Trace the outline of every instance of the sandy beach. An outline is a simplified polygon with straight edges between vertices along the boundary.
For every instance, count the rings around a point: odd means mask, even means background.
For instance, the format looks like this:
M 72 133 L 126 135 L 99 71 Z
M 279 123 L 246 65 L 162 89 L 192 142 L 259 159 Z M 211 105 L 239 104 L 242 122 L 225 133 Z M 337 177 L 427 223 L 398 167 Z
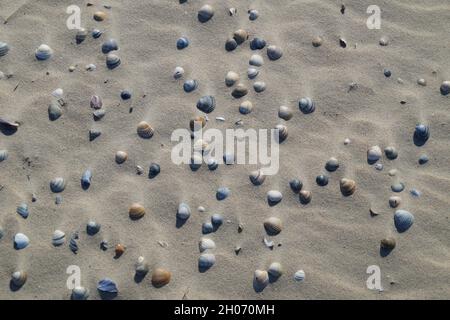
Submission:
M 439 91 L 444 81 L 450 81 L 449 52 L 450 2 L 435 0 L 345 1 L 345 13 L 341 13 L 342 1 L 326 0 L 243 1 L 113 0 L 102 1 L 4 0 L 0 1 L 0 42 L 8 43 L 8 53 L 0 57 L 0 118 L 11 121 L 0 130 L 0 150 L 7 150 L 7 158 L 0 163 L 0 299 L 70 299 L 72 292 L 66 285 L 69 265 L 79 266 L 82 286 L 89 290 L 89 299 L 102 299 L 97 287 L 100 280 L 110 278 L 118 288 L 116 299 L 450 299 L 450 96 Z M 248 177 L 259 165 L 220 165 L 213 171 L 204 163 L 196 172 L 187 164 L 177 165 L 171 161 L 172 133 L 179 128 L 188 129 L 191 118 L 204 114 L 196 106 L 200 97 L 212 95 L 216 105 L 204 128 L 272 129 L 280 123 L 288 128 L 288 138 L 279 145 L 279 170 L 256 187 Z M 254 270 L 267 270 L 273 261 L 282 264 L 282 275 L 262 290 L 254 290 Z M 215 264 L 205 272 L 199 272 L 199 241 L 202 237 L 214 240 L 216 248 L 205 251 L 215 255 Z M 77 30 L 68 30 L 66 8 L 76 4 L 81 10 L 81 26 L 88 32 L 81 44 L 76 42 Z M 237 73 L 249 92 L 244 98 L 234 98 L 224 80 L 229 70 Z M 109 39 L 116 39 L 119 48 L 111 53 L 120 57 L 121 64 L 112 70 L 106 67 L 102 44 Z M 399 209 L 413 214 L 415 222 L 404 232 L 398 232 L 393 217 Z M 381 29 L 368 29 L 366 8 L 375 4 L 381 8 Z M 371 290 L 366 286 L 368 266 L 379 266 L 382 290 Z M 297 178 L 312 195 L 311 202 L 303 205 L 288 183 Z M 240 28 L 248 32 L 248 39 L 232 51 L 225 50 L 225 43 Z M 159 288 L 152 285 L 152 274 L 157 267 L 171 272 L 170 282 Z M 279 235 L 268 235 L 262 223 L 271 216 L 282 220 L 283 228 Z M 202 224 L 221 213 L 225 221 L 216 231 L 202 235 Z M 250 57 L 257 53 L 264 61 L 255 79 L 247 78 Z M 429 129 L 429 139 L 420 147 L 412 139 L 418 123 Z M 145 257 L 149 272 L 141 281 L 135 281 L 135 265 L 139 256 Z M 105 116 L 95 121 L 90 102 L 93 95 L 101 97 Z M 177 211 L 181 202 L 189 205 L 190 216 L 181 227 L 177 226 Z M 10 288 L 11 275 L 17 271 L 27 272 L 26 282 L 19 288 Z M 342 195 L 339 182 L 345 178 L 356 182 L 356 191 L 349 196 Z M 299 100 L 308 96 L 315 102 L 315 111 L 305 115 L 299 108 Z M 215 10 L 212 19 L 199 23 L 198 10 L 207 3 Z M 150 139 L 139 137 L 136 126 L 144 120 L 154 128 Z M 145 215 L 136 221 L 129 218 L 129 207 L 136 202 L 145 208 Z M 37 60 L 35 52 L 44 43 L 54 51 L 49 60 Z M 380 253 L 380 240 L 393 237 L 396 246 L 386 255 Z M 13 241 L 18 232 L 30 238 L 27 248 L 16 250 Z M 376 163 L 368 164 L 368 149 L 378 145 L 383 153 Z M 55 194 L 48 185 L 58 176 L 65 180 L 65 190 Z M 267 194 L 271 189 L 281 192 L 282 200 L 274 206 L 268 205 Z M 51 242 L 55 229 L 65 232 L 65 244 L 56 247 Z M 79 182 L 87 168 L 92 172 L 91 185 L 84 191 Z M 282 49 L 282 57 L 272 61 L 267 54 L 269 44 Z M 262 50 L 251 50 L 249 42 L 257 36 L 268 43 Z M 48 107 L 58 102 L 62 116 L 51 122 Z M 288 122 L 278 117 L 279 106 L 288 106 L 293 116 Z M 92 220 L 102 225 L 94 236 L 86 233 L 86 224 Z M 190 92 L 183 91 L 183 83 L 190 78 L 198 81 L 198 88 Z M 240 114 L 239 105 L 246 99 L 254 105 L 250 114 Z M 219 187 L 229 187 L 230 195 L 220 202 L 215 197 Z M 332 173 L 324 165 L 331 158 L 337 158 L 340 167 Z M 159 164 L 161 173 L 150 179 L 148 175 L 150 164 Z M 129 157 L 121 165 L 115 161 L 116 151 L 125 151 Z M 394 147 L 399 156 L 392 160 L 386 157 L 385 147 Z M 176 43 L 181 36 L 189 40 L 189 47 L 179 50 Z M 70 238 L 78 231 L 77 252 L 70 250 Z M 26 219 L 16 212 L 19 205 L 26 204 L 29 214 Z M 257 80 L 265 83 L 265 91 L 257 93 L 252 87 Z M 329 184 L 320 187 L 316 182 L 317 175 L 326 175 Z M 92 15 L 100 10 L 106 14 L 104 21 L 96 21 Z M 125 252 L 115 259 L 115 245 L 123 244 Z M 58 88 L 63 88 L 62 103 L 51 94 Z M 402 199 L 395 209 L 388 201 L 393 195 Z M 304 270 L 303 282 L 293 279 L 298 270 Z M 174 69 L 182 66 L 184 74 L 175 80 Z M 258 18 L 250 20 L 248 9 L 257 9 Z M 90 33 L 96 28 L 103 33 L 96 40 Z M 90 142 L 89 130 L 102 133 Z M 396 183 L 405 186 L 402 192 L 392 192 Z M 132 94 L 127 101 L 120 96 L 124 89 Z M 311 45 L 314 38 L 321 37 L 321 46 Z M 100 249 L 102 239 L 108 242 L 107 250 Z M 429 161 L 420 165 L 419 158 L 426 155 Z M 137 174 L 136 166 L 142 166 L 144 174 Z M 275 242 L 271 250 L 263 240 Z M 85 68 L 90 64 L 97 66 L 92 72 Z M 230 15 L 229 8 L 237 8 L 236 14 Z

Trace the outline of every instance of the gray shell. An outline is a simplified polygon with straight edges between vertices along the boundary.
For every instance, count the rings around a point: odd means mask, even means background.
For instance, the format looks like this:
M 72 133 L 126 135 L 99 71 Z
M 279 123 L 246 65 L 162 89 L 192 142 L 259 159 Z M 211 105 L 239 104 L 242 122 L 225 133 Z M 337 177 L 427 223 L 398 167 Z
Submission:
M 48 112 L 49 118 L 51 121 L 54 121 L 58 119 L 62 114 L 62 109 L 59 104 L 58 102 L 52 101 L 48 108 Z
M 225 50 L 228 51 L 232 51 L 236 49 L 238 45 L 237 41 L 233 38 L 230 38 L 226 40 L 225 45 Z
M 398 156 L 398 152 L 395 147 L 389 146 L 390 147 L 386 147 L 384 150 L 386 157 L 390 160 L 395 160 Z
M 26 248 L 29 244 L 30 240 L 29 239 L 26 235 L 21 233 L 17 233 L 14 237 L 14 248 L 18 250 Z
M 253 79 L 257 77 L 259 73 L 259 70 L 255 68 L 251 67 L 249 69 L 248 67 L 247 74 L 249 79 Z
M 229 196 L 230 192 L 230 189 L 226 187 L 221 187 L 217 189 L 216 195 L 216 199 L 220 201 L 225 199 Z
M 121 64 L 121 60 L 120 59 L 117 55 L 110 53 L 109 53 L 106 58 L 106 64 L 108 68 L 112 70 L 113 69 L 117 67 Z
M 224 219 L 223 215 L 219 214 L 216 213 L 211 216 L 211 221 L 214 226 L 219 226 L 223 224 L 224 220 Z
M 103 33 L 103 32 L 97 29 L 94 29 L 92 32 L 92 37 L 95 39 L 99 38 Z
M 9 51 L 9 45 L 6 43 L 0 41 L 0 57 L 5 56 Z
M 397 231 L 401 233 L 406 231 L 411 227 L 414 222 L 414 216 L 409 212 L 405 210 L 399 210 L 395 211 L 394 218 L 394 223 L 397 230 Z
M 262 184 L 265 180 L 266 176 L 264 174 L 261 170 L 257 170 L 250 173 L 249 178 L 252 184 L 257 186 Z
M 204 23 L 210 20 L 214 15 L 214 11 L 212 7 L 210 5 L 206 4 L 207 5 L 202 6 L 198 12 L 198 20 L 202 23 Z
M 78 234 L 76 231 L 71 237 L 69 242 L 69 246 L 71 251 L 76 254 L 78 252 L 79 248 L 77 242 L 77 241 L 79 238 Z
M 250 41 L 250 46 L 251 50 L 258 50 L 263 49 L 266 45 L 266 41 L 264 39 L 256 37 Z
M 210 222 L 206 222 L 202 224 L 202 232 L 203 234 L 207 234 L 212 232 L 214 231 L 214 227 L 212 223 Z
M 8 151 L 6 150 L 0 150 L 0 162 L 5 161 L 8 157 Z
M 106 41 L 102 44 L 102 52 L 103 54 L 107 54 L 112 51 L 118 50 L 119 48 L 117 41 L 114 39 L 110 39 Z
M 288 107 L 286 106 L 280 106 L 278 112 L 278 117 L 286 121 L 290 120 L 293 116 L 292 110 Z
M 22 287 L 25 283 L 27 280 L 27 273 L 24 271 L 16 271 L 12 273 L 11 278 L 11 282 L 17 287 Z
M 91 183 L 92 173 L 89 169 L 85 171 L 82 176 L 81 181 L 82 188 L 85 189 L 89 188 L 89 187 Z
M 185 203 L 181 203 L 178 208 L 177 213 L 177 218 L 181 219 L 182 220 L 186 220 L 190 217 L 191 213 L 190 207 Z
M 79 286 L 77 286 L 72 290 L 71 299 L 74 300 L 87 300 L 87 299 L 89 296 L 89 291 L 87 288 Z
M 213 111 L 214 111 L 216 104 L 215 98 L 212 96 L 204 96 L 200 98 L 197 103 L 197 108 L 201 111 L 205 113 L 210 113 Z
M 267 54 L 270 60 L 277 60 L 281 58 L 283 54 L 282 49 L 278 47 L 273 45 L 269 45 L 267 49 Z
M 255 66 L 259 67 L 263 65 L 264 63 L 263 57 L 257 54 L 253 54 L 255 55 L 252 55 L 249 61 L 249 64 Z
M 278 138 L 278 142 L 280 143 L 286 140 L 288 136 L 288 130 L 286 126 L 280 124 L 276 126 L 275 129 L 278 130 L 278 137 L 276 134 L 275 138 Z
M 37 48 L 35 52 L 35 56 L 37 60 L 48 60 L 53 55 L 53 51 L 48 45 L 42 44 Z
M 253 87 L 255 91 L 255 92 L 260 93 L 264 91 L 265 91 L 266 87 L 266 86 L 265 82 L 261 81 L 256 81 L 253 85 Z
M 82 43 L 86 38 L 88 33 L 84 28 L 82 28 L 78 30 L 75 36 L 76 42 L 78 44 Z
M 243 101 L 239 107 L 239 112 L 244 115 L 251 113 L 253 106 L 251 102 L 247 100 L 245 101 Z
M 66 184 L 64 179 L 60 177 L 58 177 L 51 180 L 50 184 L 50 188 L 52 192 L 57 193 L 62 192 L 65 188 L 65 186 Z
M 339 167 L 339 163 L 337 159 L 333 157 L 326 162 L 325 169 L 330 172 L 332 172 L 336 171 Z
M 202 254 L 201 254 L 198 260 L 198 265 L 200 269 L 208 269 L 212 267 L 215 264 L 216 260 L 215 255 L 210 253 L 204 253 Z
M 307 114 L 314 112 L 315 110 L 315 105 L 314 101 L 310 98 L 307 97 L 305 98 L 300 99 L 299 104 L 299 108 L 302 113 Z
M 93 112 L 93 114 L 94 120 L 97 121 L 101 119 L 105 116 L 106 112 L 106 110 L 104 109 L 100 109 Z
M 86 231 L 88 235 L 92 236 L 96 234 L 100 231 L 101 227 L 101 225 L 95 221 L 94 220 L 90 220 L 87 224 L 86 229 Z
M 215 242 L 211 239 L 205 238 L 201 238 L 199 242 L 199 251 L 202 252 L 206 251 L 207 250 L 211 250 L 216 248 Z
M 280 191 L 276 190 L 271 190 L 267 192 L 267 198 L 270 205 L 274 205 L 278 203 L 282 200 L 282 194 Z
M 59 246 L 63 244 L 64 244 L 65 240 L 65 234 L 63 231 L 59 230 L 55 230 L 53 235 L 52 238 L 52 244 L 55 246 Z
M 183 87 L 184 91 L 188 93 L 193 91 L 198 88 L 198 81 L 193 79 L 189 79 L 184 82 Z
M 26 203 L 22 203 L 17 207 L 16 211 L 22 218 L 26 219 L 29 215 L 28 205 Z

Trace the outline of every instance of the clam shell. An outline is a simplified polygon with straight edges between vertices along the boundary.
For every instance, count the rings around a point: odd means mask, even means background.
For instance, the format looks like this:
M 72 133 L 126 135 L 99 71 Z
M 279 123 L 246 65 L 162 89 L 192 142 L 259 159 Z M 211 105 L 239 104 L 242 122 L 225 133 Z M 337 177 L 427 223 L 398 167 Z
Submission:
M 408 211 L 399 209 L 395 212 L 394 217 L 394 223 L 397 230 L 397 231 L 401 233 L 406 231 L 411 227 L 414 222 L 414 216 L 409 212 Z
M 339 167 L 339 163 L 337 159 L 333 157 L 326 162 L 325 169 L 330 172 L 332 172 L 336 171 Z
M 356 188 L 356 182 L 353 180 L 345 178 L 344 178 L 340 180 L 340 187 L 341 193 L 345 196 L 349 196 L 353 194 L 355 192 Z
M 27 273 L 24 271 L 16 271 L 12 273 L 11 278 L 11 282 L 17 287 L 22 287 L 25 283 L 27 280 Z
M 116 55 L 112 53 L 109 53 L 106 57 L 106 65 L 108 68 L 109 69 L 114 69 L 120 65 L 121 63 L 121 62 L 120 58 Z
M 101 131 L 93 129 L 89 130 L 89 141 L 93 141 L 94 140 L 101 135 Z
M 74 300 L 87 300 L 89 296 L 89 291 L 87 288 L 79 286 L 78 286 L 73 289 L 72 290 L 71 299 Z
M 94 20 L 100 22 L 105 20 L 107 16 L 105 12 L 101 11 L 96 11 L 98 12 L 95 12 L 93 16 Z
M 185 203 L 180 203 L 177 212 L 177 218 L 182 220 L 186 220 L 190 217 L 191 213 L 190 207 Z
M 379 44 L 382 46 L 387 46 L 389 43 L 389 39 L 386 37 L 381 37 L 379 41 Z
M 301 190 L 303 186 L 303 183 L 298 179 L 293 179 L 289 181 L 289 185 L 291 189 L 294 193 L 299 193 Z
M 384 150 L 386 157 L 390 160 L 395 160 L 398 156 L 398 151 L 394 148 L 396 147 L 388 146 L 390 147 L 386 147 Z
M 275 262 L 271 263 L 267 271 L 272 276 L 276 278 L 280 277 L 283 273 L 283 269 L 280 263 L 278 262 Z
M 232 16 L 236 15 L 237 13 L 237 9 L 233 7 L 231 8 L 229 8 L 229 15 Z M 185 1 L 187 0 L 183 0 L 181 1 Z
M 301 203 L 305 205 L 309 203 L 310 203 L 312 196 L 311 192 L 307 190 L 301 190 L 299 193 L 299 199 Z
M 249 61 L 249 64 L 254 66 L 261 67 L 264 63 L 263 57 L 257 54 L 253 54 L 255 55 L 252 55 Z
M 145 215 L 145 209 L 141 204 L 135 203 L 131 205 L 129 209 L 129 217 L 133 220 L 137 220 L 141 218 Z
M 109 52 L 118 50 L 119 48 L 117 41 L 114 39 L 109 39 L 103 43 L 102 46 L 102 53 L 104 54 L 108 54 Z
M 254 281 L 258 286 L 263 287 L 267 286 L 269 282 L 269 276 L 267 271 L 263 270 L 256 270 L 254 273 Z
M 283 227 L 282 223 L 280 219 L 275 217 L 270 217 L 264 221 L 263 225 L 268 235 L 276 235 L 280 233 L 282 231 Z
M 198 170 L 201 166 L 203 162 L 203 158 L 201 154 L 195 151 L 191 158 L 190 163 L 190 167 L 192 171 L 194 171 Z
M 278 138 L 278 142 L 281 143 L 285 141 L 287 139 L 288 135 L 288 131 L 287 127 L 281 124 L 280 124 L 275 127 L 275 138 Z
M 179 66 L 178 66 L 174 69 L 173 76 L 175 79 L 179 79 L 183 76 L 185 72 L 183 68 Z
M 62 88 L 58 88 L 56 89 L 50 94 L 54 97 L 58 99 L 62 99 L 63 97 L 64 92 Z
M 101 227 L 101 225 L 97 222 L 93 220 L 91 220 L 87 223 L 86 227 L 86 231 L 88 235 L 92 236 L 96 234 L 100 231 Z
M 90 100 L 90 107 L 96 109 L 101 109 L 103 105 L 102 99 L 101 97 L 97 95 L 93 95 Z
M 235 98 L 239 98 L 243 97 L 248 94 L 248 89 L 242 84 L 238 84 L 234 89 L 232 92 L 232 96 Z
M 5 233 L 2 227 L 0 225 L 0 241 L 2 239 Z
M 167 285 L 170 281 L 171 277 L 171 273 L 167 270 L 160 268 L 156 268 L 152 273 L 152 277 L 151 281 L 153 286 L 158 288 Z
M 104 278 L 98 282 L 97 289 L 99 291 L 102 293 L 111 293 L 116 294 L 118 293 L 118 289 L 116 283 L 112 280 L 108 278 Z
M 399 193 L 403 191 L 405 187 L 405 184 L 401 182 L 398 182 L 391 185 L 391 189 L 394 193 L 395 192 Z
M 128 158 L 128 156 L 126 152 L 122 151 L 117 151 L 116 156 L 115 154 L 115 159 L 116 163 L 121 164 L 125 162 Z
M 7 160 L 8 156 L 8 151 L 3 149 L 4 150 L 0 150 L 0 162 Z
M 204 23 L 210 20 L 214 15 L 214 11 L 212 7 L 210 5 L 206 4 L 207 5 L 202 6 L 198 12 L 198 20 L 202 23 Z
M 253 106 L 251 102 L 247 100 L 241 103 L 239 107 L 239 111 L 240 113 L 245 115 L 251 113 Z
M 193 91 L 198 88 L 198 82 L 197 80 L 189 79 L 184 82 L 183 87 L 184 91 L 188 93 Z
M 144 257 L 140 256 L 140 258 L 139 256 L 135 265 L 135 269 L 136 275 L 140 277 L 144 277 L 149 271 L 149 267 L 147 263 L 146 262 Z
M 236 30 L 233 34 L 233 37 L 237 43 L 239 45 L 246 41 L 248 38 L 248 34 L 245 30 L 241 29 L 238 29 L 240 30 Z
M 259 50 L 263 49 L 266 45 L 266 41 L 265 40 L 261 38 L 255 37 L 250 42 L 250 49 L 253 50 Z
M 382 239 L 380 242 L 380 247 L 383 249 L 388 250 L 392 250 L 394 249 L 396 245 L 396 241 L 395 239 L 391 237 L 389 237 Z
M 190 120 L 190 127 L 191 131 L 197 131 L 206 126 L 206 118 L 203 116 L 196 116 Z
M 223 215 L 219 214 L 216 213 L 211 216 L 211 223 L 215 226 L 219 226 L 223 224 L 224 220 L 224 219 Z
M 229 196 L 230 192 L 230 189 L 226 187 L 221 187 L 217 189 L 216 195 L 216 199 L 220 201 L 225 199 Z
M 217 169 L 219 165 L 217 160 L 213 158 L 209 158 L 208 161 L 207 166 L 208 164 L 208 169 L 212 171 L 216 170 Z
M 206 222 L 202 224 L 202 232 L 203 234 L 207 234 L 212 232 L 214 231 L 214 227 L 212 223 L 210 222 Z
M 235 156 L 234 154 L 229 152 L 225 152 L 223 156 L 223 162 L 227 165 L 231 165 L 235 163 Z
M 280 106 L 278 112 L 278 117 L 286 121 L 290 120 L 293 116 L 292 110 L 289 107 L 285 106 Z
M 380 159 L 382 155 L 382 153 L 381 149 L 377 144 L 376 146 L 372 146 L 372 147 L 368 149 L 367 154 L 367 158 L 369 163 L 374 163 Z
M 443 81 L 443 82 L 440 87 L 440 91 L 442 95 L 446 95 L 450 94 L 450 81 Z
M 95 39 L 99 38 L 99 37 L 104 33 L 98 29 L 94 29 L 92 32 L 92 37 Z
M 316 182 L 318 185 L 323 187 L 324 186 L 328 185 L 329 180 L 328 177 L 329 176 L 323 175 L 318 175 L 316 178 Z
M 225 50 L 230 52 L 236 49 L 238 45 L 237 41 L 233 38 L 230 38 L 226 40 L 225 45 Z
M 214 97 L 209 95 L 210 96 L 204 96 L 199 99 L 196 106 L 201 111 L 205 113 L 210 113 L 213 111 L 214 111 L 216 104 L 215 98 Z
M 0 57 L 5 56 L 9 51 L 9 45 L 6 43 L 0 41 Z
M 323 41 L 323 39 L 319 36 L 315 36 L 317 37 L 314 37 L 312 41 L 312 45 L 315 47 L 320 47 L 322 45 Z
M 426 164 L 429 160 L 428 156 L 425 154 L 420 156 L 418 161 L 420 165 L 422 165 Z M 1 161 L 1 150 L 0 152 L 0 163 Z
M 72 234 L 69 242 L 69 247 L 72 252 L 76 254 L 77 253 L 79 249 L 77 241 L 79 238 L 78 232 L 76 232 Z
M 250 67 L 247 71 L 247 75 L 249 79 L 253 79 L 257 77 L 259 73 L 259 70 L 255 68 Z
M 36 50 L 35 52 L 35 56 L 37 60 L 48 60 L 53 55 L 53 51 L 49 46 L 45 44 L 41 44 Z
M 137 132 L 138 136 L 144 139 L 149 139 L 153 136 L 154 132 L 154 130 L 146 121 L 142 121 L 138 124 L 137 128 Z
M 0 127 L 2 126 L 7 128 L 10 129 L 17 130 L 18 126 L 19 128 L 19 123 L 15 122 L 16 121 L 11 121 L 7 119 L 3 118 L 0 118 Z
M 26 203 L 22 203 L 17 207 L 16 211 L 22 218 L 26 219 L 29 215 L 28 205 Z
M 226 76 L 225 79 L 225 84 L 229 87 L 233 86 L 235 83 L 239 81 L 239 76 L 236 72 L 232 71 L 229 71 Z
M 212 250 L 216 248 L 215 242 L 211 239 L 205 238 L 201 238 L 199 242 L 199 251 L 202 252 L 206 251 L 207 250 Z
M 261 81 L 256 81 L 253 85 L 253 87 L 255 91 L 255 92 L 260 93 L 264 91 L 265 91 L 266 87 L 266 86 L 265 82 Z
M 115 246 L 115 257 L 116 259 L 123 255 L 126 249 L 126 248 L 122 243 L 121 245 L 120 243 Z
M 414 133 L 413 140 L 414 138 L 414 143 L 418 146 L 422 146 L 426 143 L 429 138 L 430 134 L 430 131 L 428 126 L 423 124 L 420 124 L 416 126 Z
M 66 183 L 64 179 L 60 177 L 58 177 L 51 180 L 50 184 L 50 188 L 52 192 L 57 193 L 64 191 Z
M 400 205 L 401 201 L 401 198 L 397 196 L 391 196 L 389 199 L 389 204 L 392 208 L 396 208 Z
M 299 104 L 299 108 L 301 112 L 305 114 L 309 114 L 315 111 L 315 102 L 310 98 L 307 97 L 305 98 L 300 99 Z
M 178 50 L 181 50 L 189 46 L 189 41 L 186 37 L 182 37 L 178 39 L 176 45 Z
M 63 244 L 64 244 L 65 240 L 65 234 L 63 231 L 59 230 L 55 230 L 52 237 L 52 244 L 55 246 L 59 246 Z
M 259 15 L 258 11 L 254 9 L 250 9 L 249 11 L 248 9 L 249 16 L 249 20 L 253 21 L 257 19 L 259 16 Z
M 268 56 L 270 60 L 277 60 L 281 58 L 283 54 L 282 49 L 278 47 L 273 45 L 271 45 L 267 47 L 267 56 Z
M 279 191 L 275 190 L 271 190 L 267 192 L 267 197 L 269 205 L 275 205 L 281 201 L 282 199 L 282 193 Z
M 210 268 L 215 264 L 216 260 L 215 255 L 210 253 L 202 253 L 199 258 L 198 261 L 198 267 L 201 269 L 205 270 Z
M 14 248 L 17 250 L 23 249 L 27 247 L 28 246 L 30 241 L 28 237 L 25 234 L 21 233 L 17 233 L 14 237 Z
M 100 110 L 95 110 L 93 113 L 94 120 L 97 121 L 101 119 L 105 116 L 106 112 L 106 110 L 104 109 L 98 109 Z
M 88 189 L 90 187 L 92 175 L 92 172 L 88 169 L 82 174 L 81 181 L 81 185 L 83 189 Z
M 160 170 L 160 165 L 155 163 L 152 163 L 149 168 L 149 175 L 148 175 L 150 179 L 154 178 L 160 173 L 161 169 Z
M 347 41 L 345 39 L 341 38 L 339 39 L 339 43 L 342 48 L 346 48 L 347 46 Z
M 250 173 L 249 178 L 252 184 L 256 185 L 256 186 L 260 185 L 264 182 L 266 177 L 262 171 L 262 170 L 258 169 L 260 170 L 253 171 Z
M 86 29 L 82 28 L 78 30 L 75 36 L 76 42 L 78 44 L 82 43 L 86 38 L 88 33 Z
M 303 270 L 299 270 L 295 272 L 294 276 L 294 280 L 299 282 L 304 281 L 305 277 L 305 272 Z

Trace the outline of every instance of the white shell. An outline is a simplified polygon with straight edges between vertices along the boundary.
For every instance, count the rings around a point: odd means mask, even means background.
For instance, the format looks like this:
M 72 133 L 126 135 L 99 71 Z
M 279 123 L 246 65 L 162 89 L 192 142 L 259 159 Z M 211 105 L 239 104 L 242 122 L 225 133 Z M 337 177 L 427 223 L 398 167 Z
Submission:
M 53 51 L 49 46 L 45 44 L 41 44 L 36 50 L 35 52 L 35 56 L 37 60 L 45 60 L 49 59 L 53 55 Z
M 203 252 L 207 250 L 215 249 L 216 247 L 215 243 L 212 239 L 206 238 L 201 238 L 199 242 L 199 248 L 200 252 Z
M 269 266 L 268 271 L 268 273 L 274 277 L 278 278 L 279 277 L 282 275 L 283 271 L 281 264 L 278 262 L 274 262 Z
M 376 146 L 372 146 L 372 147 L 368 149 L 367 154 L 367 158 L 369 162 L 375 162 L 379 160 L 382 156 L 382 152 L 381 148 L 377 145 Z
M 255 92 L 259 93 L 265 91 L 266 87 L 266 86 L 265 82 L 261 81 L 256 81 L 253 85 L 253 87 L 255 91 Z
M 55 246 L 59 246 L 63 244 L 64 244 L 65 240 L 65 233 L 63 231 L 59 230 L 55 230 L 55 231 L 52 238 L 52 244 Z
M 185 203 L 181 203 L 178 208 L 177 213 L 177 218 L 184 220 L 186 220 L 190 217 L 191 213 L 190 207 Z
M 259 54 L 255 54 L 253 55 L 252 55 L 249 61 L 250 66 L 251 65 L 260 67 L 261 66 L 264 64 L 264 60 L 263 60 L 262 56 L 258 55 Z
M 274 190 L 269 190 L 267 194 L 267 198 L 270 203 L 277 203 L 281 201 L 282 199 L 282 193 L 280 191 Z
M 11 280 L 14 285 L 18 287 L 20 287 L 24 285 L 27 279 L 27 273 L 24 271 L 14 271 L 11 276 Z
M 239 112 L 244 115 L 247 114 L 251 113 L 253 106 L 251 102 L 247 100 L 241 103 L 239 107 Z
M 63 95 L 64 92 L 62 88 L 58 88 L 56 89 L 52 92 L 52 96 L 58 99 L 60 99 L 64 96 Z
M 126 152 L 122 151 L 117 151 L 115 157 L 115 159 L 116 163 L 121 164 L 127 160 L 128 156 Z
M 294 276 L 294 280 L 298 281 L 299 282 L 304 280 L 305 278 L 305 272 L 302 270 L 297 270 L 299 271 L 295 272 Z
M 236 82 L 238 82 L 240 78 L 238 74 L 237 73 L 233 71 L 229 71 L 226 76 L 225 79 L 225 84 L 229 87 L 233 86 Z
M 178 66 L 174 69 L 173 76 L 176 80 L 177 79 L 181 78 L 184 74 L 185 72 L 183 68 L 179 66 Z
M 269 276 L 267 271 L 263 270 L 256 270 L 254 273 L 254 280 L 258 285 L 262 287 L 266 286 L 269 282 Z

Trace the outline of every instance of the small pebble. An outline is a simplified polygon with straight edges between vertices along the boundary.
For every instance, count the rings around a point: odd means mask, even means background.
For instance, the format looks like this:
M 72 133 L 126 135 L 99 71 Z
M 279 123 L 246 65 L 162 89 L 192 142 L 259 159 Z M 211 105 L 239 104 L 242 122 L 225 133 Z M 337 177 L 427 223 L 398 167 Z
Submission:
M 391 77 L 392 73 L 389 69 L 384 69 L 384 71 L 383 72 L 386 77 Z
M 379 40 L 379 44 L 382 46 L 387 46 L 389 43 L 389 39 L 387 37 L 383 37 Z
M 374 164 L 376 165 L 374 166 L 376 170 L 380 171 L 383 170 L 383 166 L 384 168 L 383 164 L 379 163 L 376 163 L 378 164 Z
M 427 84 L 426 80 L 422 78 L 417 80 L 418 85 L 422 86 L 426 86 Z
M 419 190 L 415 189 L 411 189 L 410 192 L 410 194 L 414 197 L 419 197 L 421 196 L 421 192 Z

